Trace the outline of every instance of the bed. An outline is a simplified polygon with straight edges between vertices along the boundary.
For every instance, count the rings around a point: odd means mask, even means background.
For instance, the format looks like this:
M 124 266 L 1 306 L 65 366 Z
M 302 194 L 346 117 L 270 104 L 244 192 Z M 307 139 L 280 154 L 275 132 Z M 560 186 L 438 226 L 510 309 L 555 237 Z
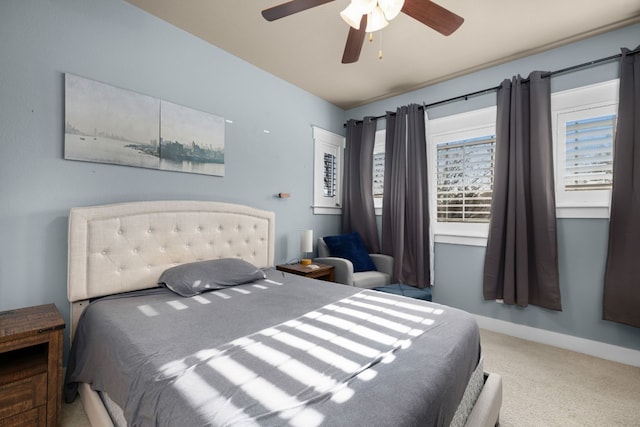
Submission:
M 69 212 L 68 297 L 71 304 L 71 347 L 65 381 L 65 400 L 72 401 L 78 394 L 93 426 L 180 425 L 258 426 L 263 425 L 319 426 L 492 426 L 498 423 L 502 389 L 500 376 L 483 372 L 478 325 L 469 313 L 434 303 L 295 276 L 274 269 L 275 214 L 243 205 L 200 201 L 154 201 L 74 208 Z M 193 278 L 200 268 L 217 277 L 210 282 Z

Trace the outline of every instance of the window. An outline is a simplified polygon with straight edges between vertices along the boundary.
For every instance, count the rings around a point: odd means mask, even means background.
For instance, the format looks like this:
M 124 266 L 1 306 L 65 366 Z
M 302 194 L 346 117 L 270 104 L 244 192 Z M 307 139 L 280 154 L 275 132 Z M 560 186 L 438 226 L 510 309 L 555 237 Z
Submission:
M 614 136 L 617 118 L 618 80 L 601 83 L 552 94 L 552 116 L 554 129 L 556 202 L 559 217 L 608 217 L 608 211 L 612 181 L 613 153 Z
M 327 131 L 317 127 L 313 127 L 314 149 L 314 200 L 313 205 L 315 214 L 341 214 L 342 171 L 343 165 L 344 137 Z
M 460 114 L 429 120 L 427 124 L 429 169 L 430 173 L 429 187 L 430 197 L 430 211 L 432 228 L 436 242 L 443 242 L 482 245 L 486 243 L 493 185 L 493 172 L 495 156 L 495 128 L 496 108 L 492 107 Z
M 482 245 L 486 244 L 493 183 L 496 107 L 429 120 L 427 124 L 429 172 L 430 207 L 432 230 L 436 242 Z M 618 104 L 618 79 L 606 82 L 555 93 L 551 96 L 557 216 L 564 217 L 607 218 L 609 214 L 610 193 L 613 176 L 613 156 Z
M 373 159 L 373 189 L 374 205 L 377 215 L 382 215 L 382 207 L 384 191 L 385 154 L 385 146 L 386 130 L 380 130 L 376 132 L 375 137 Z
M 565 191 L 585 191 L 610 189 L 612 184 L 613 162 L 613 146 L 616 121 L 616 114 L 611 114 L 604 116 L 593 117 L 593 112 L 588 118 L 571 120 L 563 119 L 565 142 L 565 159 L 564 164 L 565 170 L 563 186 Z
M 495 141 L 495 135 L 486 135 L 473 138 L 442 143 L 437 145 L 437 202 L 436 209 L 437 221 L 446 222 L 489 222 L 493 184 L 493 180 Z

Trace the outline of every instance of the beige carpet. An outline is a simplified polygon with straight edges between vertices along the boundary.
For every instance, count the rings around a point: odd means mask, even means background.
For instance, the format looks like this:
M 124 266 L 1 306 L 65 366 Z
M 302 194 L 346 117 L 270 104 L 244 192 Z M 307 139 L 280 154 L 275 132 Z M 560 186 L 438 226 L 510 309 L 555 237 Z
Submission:
M 499 373 L 503 380 L 503 402 L 500 417 L 500 427 L 570 427 L 599 426 L 606 427 L 640 427 L 640 368 L 620 364 L 582 354 L 483 330 L 481 331 L 486 371 Z
M 483 330 L 481 331 L 486 371 L 501 374 L 503 382 L 503 401 L 500 419 L 500 427 L 640 427 L 640 368 L 620 364 L 561 349 Z M 63 404 L 61 426 L 66 427 L 87 427 L 89 423 L 78 399 L 72 405 Z

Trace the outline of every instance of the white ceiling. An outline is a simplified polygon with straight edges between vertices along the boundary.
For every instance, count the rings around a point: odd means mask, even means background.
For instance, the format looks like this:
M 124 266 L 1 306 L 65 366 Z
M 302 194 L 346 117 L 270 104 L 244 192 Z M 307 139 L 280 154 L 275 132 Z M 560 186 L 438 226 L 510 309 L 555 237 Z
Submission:
M 342 64 L 341 60 L 349 26 L 339 17 L 339 12 L 348 5 L 349 0 L 339 0 L 269 23 L 261 15 L 261 10 L 280 4 L 283 0 L 126 0 L 142 9 L 252 64 L 344 109 L 352 108 L 377 100 L 433 84 L 447 79 L 545 50 L 640 21 L 640 0 L 436 0 L 438 4 L 463 17 L 465 21 L 455 33 L 446 37 L 402 13 L 382 31 L 382 37 L 375 35 L 372 44 L 366 39 L 359 61 L 353 64 Z M 383 60 L 376 57 L 382 39 Z

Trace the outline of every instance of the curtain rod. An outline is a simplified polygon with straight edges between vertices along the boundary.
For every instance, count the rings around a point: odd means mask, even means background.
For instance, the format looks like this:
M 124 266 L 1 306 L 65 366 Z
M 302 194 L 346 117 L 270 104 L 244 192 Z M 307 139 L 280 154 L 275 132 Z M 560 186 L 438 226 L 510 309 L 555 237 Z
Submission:
M 550 77 L 561 74 L 596 65 L 602 63 L 612 61 L 622 57 L 622 53 L 613 55 L 579 64 L 561 69 L 541 74 L 543 78 Z M 428 104 L 423 103 L 421 108 L 425 109 L 461 100 L 467 100 L 468 98 L 496 91 L 501 87 L 499 86 L 493 87 L 477 91 Z M 626 55 L 634 55 L 640 53 L 640 48 L 629 51 Z M 386 118 L 387 114 L 376 116 L 372 118 L 374 119 Z M 357 120 L 356 123 L 362 123 L 362 120 Z M 390 115 L 395 115 L 395 112 L 391 112 Z M 346 123 L 342 126 L 347 127 Z M 524 79 L 524 81 L 528 81 L 528 79 Z

